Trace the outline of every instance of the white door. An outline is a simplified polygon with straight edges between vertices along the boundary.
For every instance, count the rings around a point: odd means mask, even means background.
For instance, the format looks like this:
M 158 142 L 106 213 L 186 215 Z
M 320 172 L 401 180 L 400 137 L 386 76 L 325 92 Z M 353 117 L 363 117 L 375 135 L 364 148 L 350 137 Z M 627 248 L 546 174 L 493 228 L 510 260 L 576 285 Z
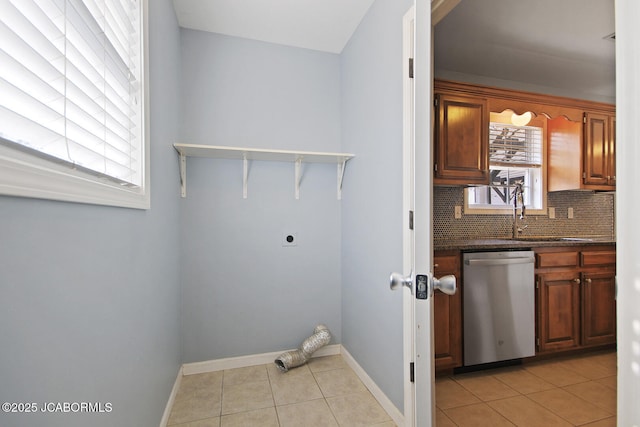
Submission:
M 424 33 L 418 26 L 430 28 L 430 14 L 422 14 L 427 23 L 416 20 L 416 15 L 425 10 L 426 0 L 416 0 L 416 5 L 405 15 L 403 25 L 404 36 L 403 44 L 404 124 L 403 149 L 403 273 L 392 275 L 392 290 L 403 284 L 404 376 L 404 414 L 406 427 L 434 426 L 433 362 L 432 358 L 431 315 L 433 304 L 429 294 L 428 277 L 432 263 L 430 202 L 431 198 L 430 147 L 429 133 L 431 128 L 429 102 L 422 102 L 421 98 L 427 100 L 431 98 L 430 29 L 425 40 L 419 40 L 419 34 Z M 419 299 L 416 285 L 417 277 L 420 277 L 420 286 L 426 288 L 420 290 Z M 421 48 L 427 55 L 415 54 Z
M 413 102 L 414 106 L 413 122 L 414 134 L 412 144 L 413 150 L 413 242 L 414 274 L 416 282 L 413 303 L 414 371 L 415 427 L 435 426 L 434 352 L 433 347 L 433 302 L 431 284 L 428 278 L 432 277 L 433 254 L 432 247 L 432 155 L 432 86 L 432 54 L 431 3 L 425 0 L 416 0 L 416 10 L 414 38 Z M 422 294 L 420 287 L 425 287 L 426 295 Z
M 433 284 L 440 285 L 449 293 L 455 292 L 455 280 L 441 283 L 432 280 L 433 253 L 432 248 L 432 177 L 431 160 L 432 110 L 432 23 L 431 19 L 432 3 L 427 0 L 416 0 L 415 5 L 404 17 L 404 36 L 403 45 L 404 77 L 403 194 L 403 273 L 393 273 L 391 279 L 392 289 L 403 288 L 404 360 L 405 364 L 404 411 L 406 427 L 427 427 L 435 425 L 434 360 L 433 353 Z M 457 0 L 435 2 L 457 4 Z
M 640 426 L 640 340 L 640 258 L 640 229 L 637 218 L 640 202 L 638 196 L 638 188 L 640 156 L 640 140 L 638 132 L 638 118 L 640 114 L 640 86 L 637 81 L 640 70 L 640 28 L 638 24 L 640 17 L 640 3 L 635 0 L 615 0 L 616 26 L 616 102 L 617 106 L 616 157 L 617 182 L 616 187 L 616 218 L 617 238 L 617 312 L 618 387 L 617 392 L 618 406 L 617 421 L 619 426 Z

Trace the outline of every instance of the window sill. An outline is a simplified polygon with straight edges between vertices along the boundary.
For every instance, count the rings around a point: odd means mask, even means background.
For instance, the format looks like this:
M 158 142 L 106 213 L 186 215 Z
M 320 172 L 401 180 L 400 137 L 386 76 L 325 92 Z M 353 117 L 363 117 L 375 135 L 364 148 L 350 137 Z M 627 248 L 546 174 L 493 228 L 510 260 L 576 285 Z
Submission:
M 69 202 L 141 209 L 150 209 L 149 188 L 128 188 L 64 166 L 60 165 L 5 147 L 0 147 L 0 195 L 63 201 Z

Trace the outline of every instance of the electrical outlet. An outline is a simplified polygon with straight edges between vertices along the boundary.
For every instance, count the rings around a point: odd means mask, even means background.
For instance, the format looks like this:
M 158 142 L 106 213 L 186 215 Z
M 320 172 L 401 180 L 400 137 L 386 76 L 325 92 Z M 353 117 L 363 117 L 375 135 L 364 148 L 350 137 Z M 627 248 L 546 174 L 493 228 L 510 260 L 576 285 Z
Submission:
M 554 219 L 556 218 L 556 214 L 555 207 L 549 207 L 548 209 L 548 213 L 549 219 Z
M 461 219 L 462 215 L 462 207 L 460 206 L 455 206 L 454 209 L 454 218 L 457 219 Z
M 293 232 L 283 232 L 281 241 L 283 247 L 286 246 L 297 246 L 298 242 L 298 240 L 297 233 Z
M 569 207 L 568 210 L 568 219 L 573 219 L 574 217 L 574 209 L 571 207 Z

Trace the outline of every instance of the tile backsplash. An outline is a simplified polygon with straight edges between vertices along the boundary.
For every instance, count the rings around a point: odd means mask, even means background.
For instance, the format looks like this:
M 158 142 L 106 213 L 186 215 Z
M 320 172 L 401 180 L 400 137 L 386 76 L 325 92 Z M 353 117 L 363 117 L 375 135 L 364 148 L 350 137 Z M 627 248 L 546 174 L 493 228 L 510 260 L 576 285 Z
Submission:
M 551 219 L 546 215 L 527 215 L 521 225 L 528 225 L 522 236 L 558 236 L 581 237 L 598 236 L 615 237 L 615 193 L 600 193 L 585 191 L 562 191 L 548 194 L 547 207 L 555 207 L 556 219 Z M 464 189 L 460 187 L 434 187 L 433 204 L 434 229 L 433 236 L 434 240 L 447 239 L 468 239 L 506 237 L 511 237 L 513 226 L 512 210 L 509 215 L 486 215 L 464 214 Z M 454 219 L 454 206 L 463 206 L 462 218 Z M 568 210 L 573 207 L 574 219 L 568 219 Z

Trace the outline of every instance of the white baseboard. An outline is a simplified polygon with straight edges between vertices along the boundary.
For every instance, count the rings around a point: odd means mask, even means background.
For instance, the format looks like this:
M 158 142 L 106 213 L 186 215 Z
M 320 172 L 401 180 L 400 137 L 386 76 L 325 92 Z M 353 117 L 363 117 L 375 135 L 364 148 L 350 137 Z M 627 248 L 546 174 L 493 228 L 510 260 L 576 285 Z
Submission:
M 177 377 L 175 381 L 167 403 L 160 423 L 160 427 L 166 427 L 168 423 L 169 418 L 176 396 L 181 384 L 181 382 L 183 375 L 183 367 L 180 367 L 178 371 Z
M 288 350 L 244 356 L 212 360 L 200 362 L 188 363 L 183 365 L 183 375 L 189 375 L 245 367 L 273 363 L 276 358 Z M 340 354 L 341 346 L 338 344 L 325 346 L 321 348 L 314 353 L 312 357 L 319 357 Z
M 344 347 L 341 347 L 341 353 L 345 361 L 363 383 L 369 390 L 378 402 L 389 415 L 397 426 L 401 426 L 405 425 L 404 416 L 372 379 Z

